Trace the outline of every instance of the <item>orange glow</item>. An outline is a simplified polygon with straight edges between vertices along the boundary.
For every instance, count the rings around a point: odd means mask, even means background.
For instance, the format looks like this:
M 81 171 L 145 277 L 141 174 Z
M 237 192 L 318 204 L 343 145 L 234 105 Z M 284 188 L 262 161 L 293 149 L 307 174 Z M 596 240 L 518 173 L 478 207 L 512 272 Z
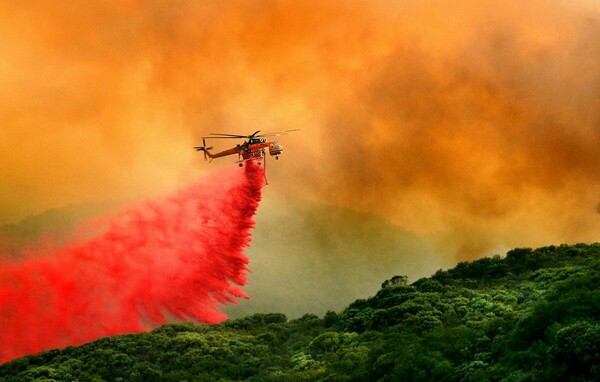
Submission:
M 503 247 L 598 240 L 600 216 L 597 212 L 600 187 L 600 42 L 599 10 L 587 1 L 460 1 L 451 3 L 435 0 L 349 2 L 289 1 L 237 1 L 229 2 L 116 2 L 63 4 L 59 2 L 25 2 L 0 4 L 0 164 L 0 224 L 16 221 L 31 213 L 70 203 L 104 200 L 163 191 L 189 182 L 196 174 L 230 163 L 206 165 L 192 149 L 209 132 L 246 133 L 301 128 L 301 134 L 281 140 L 286 149 L 281 162 L 270 168 L 273 192 L 383 215 L 395 224 L 436 240 L 442 252 L 463 260 Z

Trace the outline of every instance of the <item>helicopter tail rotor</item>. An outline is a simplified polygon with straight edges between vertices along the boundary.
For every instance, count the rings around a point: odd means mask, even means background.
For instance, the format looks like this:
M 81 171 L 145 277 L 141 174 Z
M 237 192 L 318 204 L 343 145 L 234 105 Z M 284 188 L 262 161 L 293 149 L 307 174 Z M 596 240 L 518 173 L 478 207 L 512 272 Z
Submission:
M 207 158 L 210 157 L 210 153 L 207 151 L 210 150 L 214 147 L 206 147 L 206 143 L 204 137 L 203 139 L 203 146 L 198 146 L 194 147 L 196 151 L 201 151 L 203 152 L 205 161 L 209 159 Z M 212 160 L 212 157 L 211 158 Z

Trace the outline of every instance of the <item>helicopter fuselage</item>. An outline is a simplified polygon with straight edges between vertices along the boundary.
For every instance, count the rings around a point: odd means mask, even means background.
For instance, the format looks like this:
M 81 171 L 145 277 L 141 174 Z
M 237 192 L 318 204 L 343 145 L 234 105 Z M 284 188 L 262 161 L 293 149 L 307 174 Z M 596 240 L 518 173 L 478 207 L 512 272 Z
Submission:
M 203 146 L 196 146 L 195 150 L 204 152 L 205 160 L 209 158 L 212 159 L 238 154 L 238 159 L 237 163 L 242 167 L 242 163 L 251 160 L 258 160 L 265 158 L 267 149 L 270 156 L 274 156 L 278 160 L 278 155 L 283 152 L 283 147 L 276 141 L 270 141 L 265 137 L 270 136 L 277 136 L 290 134 L 300 129 L 294 129 L 281 132 L 258 135 L 259 130 L 250 135 L 241 135 L 217 133 L 213 133 L 209 136 L 202 137 L 203 142 Z M 206 147 L 206 140 L 211 138 L 216 139 L 231 139 L 246 138 L 247 140 L 241 144 L 237 144 L 235 147 L 215 153 L 211 152 L 212 147 Z
M 283 147 L 276 141 L 268 141 L 265 139 L 253 139 L 248 141 L 247 141 L 242 144 L 230 149 L 225 150 L 217 153 L 211 153 L 209 154 L 212 159 L 238 154 L 240 158 L 240 161 L 244 161 L 263 158 L 265 155 L 265 149 L 269 148 L 269 154 L 272 156 L 277 156 L 283 152 Z

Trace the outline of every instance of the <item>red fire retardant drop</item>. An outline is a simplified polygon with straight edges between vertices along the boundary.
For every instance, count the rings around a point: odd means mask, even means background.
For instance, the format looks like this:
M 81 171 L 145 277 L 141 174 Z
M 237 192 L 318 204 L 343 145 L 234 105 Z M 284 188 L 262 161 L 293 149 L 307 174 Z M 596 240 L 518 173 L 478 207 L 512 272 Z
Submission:
M 52 348 L 81 344 L 102 336 L 144 331 L 170 321 L 189 320 L 207 323 L 217 323 L 227 318 L 218 309 L 222 303 L 235 301 L 235 297 L 247 297 L 238 286 L 246 284 L 247 259 L 243 249 L 250 244 L 250 230 L 254 225 L 253 217 L 260 201 L 263 182 L 263 169 L 249 162 L 244 170 L 233 168 L 200 182 L 169 197 L 143 202 L 103 221 L 103 232 L 81 243 L 70 245 L 41 256 L 36 256 L 19 263 L 3 263 L 0 267 L 0 361 L 7 361 L 20 356 Z

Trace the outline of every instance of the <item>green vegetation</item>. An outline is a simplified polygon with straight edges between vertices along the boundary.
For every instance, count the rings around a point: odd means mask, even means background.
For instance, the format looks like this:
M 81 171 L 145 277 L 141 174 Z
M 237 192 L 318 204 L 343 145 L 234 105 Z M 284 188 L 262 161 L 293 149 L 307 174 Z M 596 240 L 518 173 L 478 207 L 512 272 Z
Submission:
M 169 324 L 147 333 L 109 337 L 81 346 L 49 351 L 0 365 L 0 381 L 239 381 L 462 381 L 600 381 L 600 244 L 552 246 L 536 249 L 514 249 L 505 258 L 497 257 L 462 263 L 447 271 L 439 271 L 408 286 L 405 277 L 399 275 L 384 282 L 376 296 L 356 301 L 339 313 L 329 311 L 323 318 L 309 314 L 289 322 L 283 314 L 257 314 L 216 325 Z

